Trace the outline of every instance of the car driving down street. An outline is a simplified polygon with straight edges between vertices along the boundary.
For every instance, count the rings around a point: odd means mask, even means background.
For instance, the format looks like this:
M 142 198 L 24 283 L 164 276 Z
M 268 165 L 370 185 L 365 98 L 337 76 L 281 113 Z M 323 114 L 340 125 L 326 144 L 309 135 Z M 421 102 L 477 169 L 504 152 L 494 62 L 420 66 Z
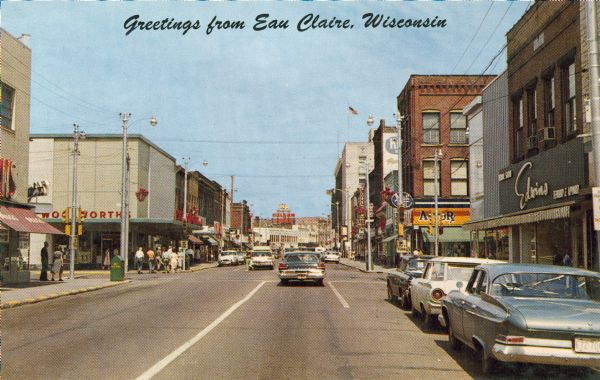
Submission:
M 321 262 L 317 254 L 308 252 L 291 252 L 285 254 L 282 261 L 279 264 L 279 276 L 282 285 L 286 285 L 289 281 L 314 282 L 319 285 L 322 285 L 325 277 L 325 264 Z

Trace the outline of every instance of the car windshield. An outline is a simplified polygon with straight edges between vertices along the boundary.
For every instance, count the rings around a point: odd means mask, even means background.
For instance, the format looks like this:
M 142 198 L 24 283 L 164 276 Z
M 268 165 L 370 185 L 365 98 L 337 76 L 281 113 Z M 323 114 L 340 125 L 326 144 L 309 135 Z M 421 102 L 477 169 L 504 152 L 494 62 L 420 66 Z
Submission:
M 474 265 L 454 264 L 449 264 L 447 271 L 447 280 L 468 281 L 473 271 Z
M 410 260 L 408 263 L 408 268 L 411 270 L 417 270 L 417 269 L 421 270 L 424 268 L 426 261 L 422 260 Z
M 221 256 L 234 255 L 237 253 L 233 252 L 231 252 L 225 251 L 221 253 Z
M 300 253 L 296 254 L 287 254 L 284 259 L 287 263 L 303 263 L 314 264 L 319 262 L 319 259 L 317 255 L 309 253 Z
M 267 257 L 271 256 L 271 253 L 269 252 L 253 252 L 252 255 L 254 257 Z
M 600 278 L 596 277 L 553 273 L 507 273 L 498 277 L 492 282 L 491 295 L 501 296 L 547 298 L 562 298 L 600 301 Z

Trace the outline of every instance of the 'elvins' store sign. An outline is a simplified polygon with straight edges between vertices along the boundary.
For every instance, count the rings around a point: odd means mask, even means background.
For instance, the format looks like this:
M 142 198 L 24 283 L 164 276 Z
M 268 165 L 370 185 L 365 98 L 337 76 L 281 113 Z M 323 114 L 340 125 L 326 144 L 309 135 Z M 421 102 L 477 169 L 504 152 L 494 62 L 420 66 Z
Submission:
M 86 210 L 82 210 L 82 219 L 121 219 L 121 211 L 108 211 Z M 57 219 L 59 218 L 66 219 L 67 213 L 67 209 L 60 211 L 53 211 L 50 213 L 42 213 L 38 215 L 43 219 L 52 218 Z M 131 214 L 128 216 L 131 217 Z
M 584 158 L 583 145 L 580 139 L 575 139 L 569 142 L 562 144 L 533 156 L 524 161 L 512 165 L 500 171 L 498 175 L 500 202 L 500 212 L 504 214 L 546 206 L 566 201 L 579 194 L 581 188 L 585 185 Z

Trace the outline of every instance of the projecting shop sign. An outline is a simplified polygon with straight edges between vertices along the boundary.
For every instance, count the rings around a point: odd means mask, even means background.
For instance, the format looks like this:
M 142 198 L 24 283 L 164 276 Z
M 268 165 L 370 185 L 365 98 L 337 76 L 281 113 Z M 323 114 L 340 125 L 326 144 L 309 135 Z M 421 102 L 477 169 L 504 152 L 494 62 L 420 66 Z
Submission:
M 564 144 L 560 144 L 552 149 L 545 151 L 499 171 L 498 178 L 499 182 L 500 212 L 504 214 L 526 210 L 539 207 L 547 206 L 569 200 L 578 195 L 585 183 L 584 166 L 584 151 L 581 139 L 575 139 Z

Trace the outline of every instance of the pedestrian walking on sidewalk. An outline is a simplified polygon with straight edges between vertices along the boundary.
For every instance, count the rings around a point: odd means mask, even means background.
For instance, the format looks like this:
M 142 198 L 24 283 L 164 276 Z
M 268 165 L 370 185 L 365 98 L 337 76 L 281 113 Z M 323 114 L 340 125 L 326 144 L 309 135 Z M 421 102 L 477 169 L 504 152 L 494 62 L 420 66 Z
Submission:
M 162 256 L 164 267 L 164 273 L 168 273 L 170 268 L 170 262 L 172 251 L 170 247 L 167 248 L 169 249 L 165 249 L 162 254 Z
M 135 254 L 135 264 L 138 274 L 140 274 L 142 273 L 144 258 L 144 253 L 142 247 L 139 247 Z
M 102 268 L 104 270 L 108 270 L 110 266 L 111 257 L 110 256 L 110 250 L 108 249 L 106 249 L 104 253 L 103 263 Z
M 155 263 L 155 253 L 150 247 L 146 253 L 146 254 L 148 258 L 149 272 L 150 273 L 155 273 L 154 269 Z
M 182 269 L 186 268 L 185 267 L 184 265 L 185 255 L 185 250 L 184 252 L 183 248 L 180 248 L 177 254 L 178 258 L 178 267 Z
M 169 256 L 170 264 L 170 272 L 174 274 L 177 269 L 178 265 L 178 258 L 177 253 L 172 251 L 170 247 L 169 250 L 170 251 L 171 251 Z
M 48 242 L 44 242 L 44 246 L 41 250 L 41 266 L 40 281 L 48 281 L 48 274 L 47 276 L 49 258 L 48 257 Z
M 164 262 L 162 258 L 162 250 L 160 246 L 159 246 L 156 253 L 155 259 L 156 267 L 156 271 L 160 271 L 162 267 L 163 269 L 164 267 Z
M 53 260 L 51 272 L 51 277 L 52 275 L 51 281 L 55 281 L 54 277 L 57 273 L 59 277 L 59 281 L 63 281 L 62 277 L 63 269 L 63 252 L 59 249 L 58 248 L 54 251 L 53 256 Z

